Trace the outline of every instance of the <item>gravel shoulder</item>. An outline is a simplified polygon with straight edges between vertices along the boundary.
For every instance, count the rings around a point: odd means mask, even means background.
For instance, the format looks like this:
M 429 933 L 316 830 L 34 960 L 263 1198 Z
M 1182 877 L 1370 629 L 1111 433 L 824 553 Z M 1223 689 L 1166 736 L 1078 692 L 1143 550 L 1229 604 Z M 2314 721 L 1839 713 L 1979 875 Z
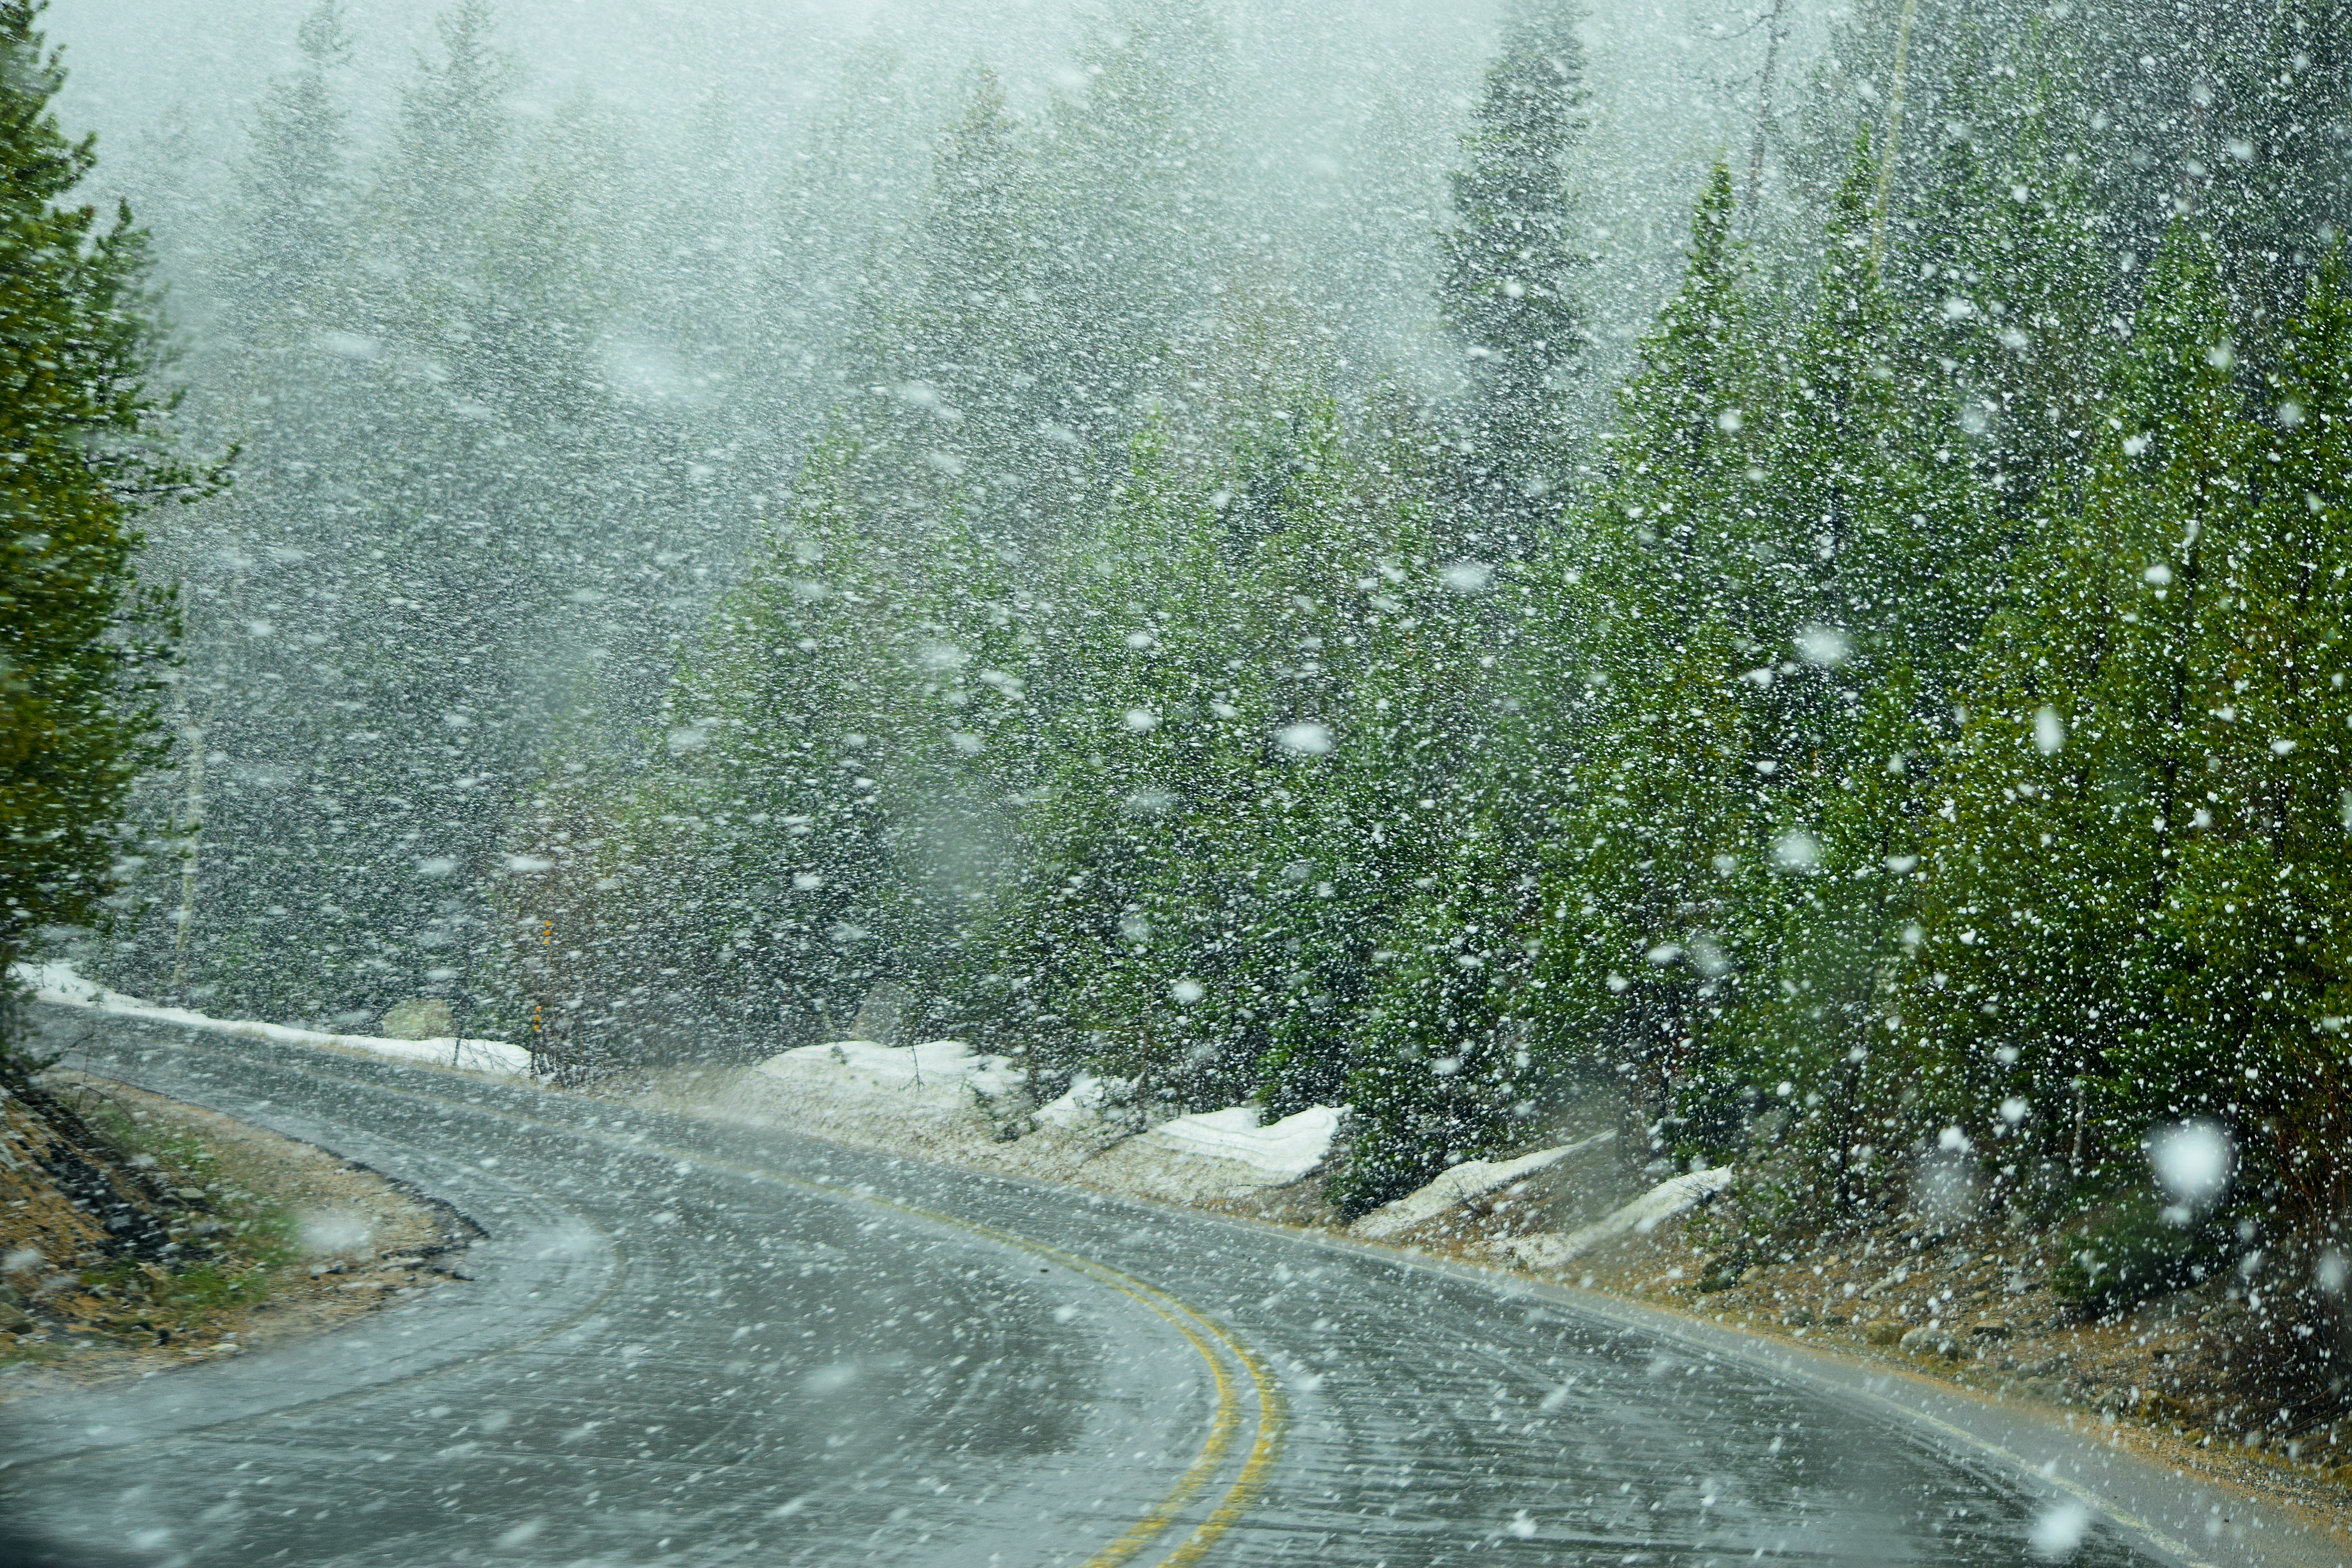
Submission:
M 0 1331 L 0 1402 L 144 1377 L 335 1329 L 402 1298 L 461 1280 L 461 1253 L 478 1233 L 465 1218 L 380 1174 L 312 1146 L 190 1104 L 74 1071 L 50 1071 L 40 1082 L 110 1142 L 170 1198 L 176 1253 L 173 1266 L 103 1264 L 86 1255 L 52 1258 L 67 1228 L 36 1221 L 42 1196 L 10 1194 L 0 1212 L 0 1262 L 11 1331 Z

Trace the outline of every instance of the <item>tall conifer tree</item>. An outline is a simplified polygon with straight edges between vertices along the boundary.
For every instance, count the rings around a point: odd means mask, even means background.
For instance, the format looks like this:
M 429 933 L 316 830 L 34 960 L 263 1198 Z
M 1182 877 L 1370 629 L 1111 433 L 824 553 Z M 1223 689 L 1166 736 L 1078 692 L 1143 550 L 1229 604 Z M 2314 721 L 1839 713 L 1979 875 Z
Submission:
M 145 239 L 123 209 L 109 225 L 91 206 L 65 204 L 96 163 L 93 141 L 68 141 L 49 109 L 63 73 L 35 26 L 41 6 L 28 0 L 0 3 L 0 977 L 26 955 L 42 927 L 85 923 L 114 886 L 125 802 L 138 773 L 163 759 L 154 701 L 175 628 L 169 601 L 139 588 L 133 517 L 160 500 L 200 489 L 204 478 L 173 460 L 164 419 L 170 403 L 154 389 L 162 340 L 148 280 Z M 0 1014 L 0 1059 L 13 1043 Z
M 1442 235 L 1441 315 L 1464 345 L 1471 375 L 1463 413 L 1462 481 L 1466 515 L 1454 525 L 1459 549 L 1475 558 L 1523 558 L 1534 552 L 1539 526 L 1558 511 L 1559 499 L 1544 499 L 1568 477 L 1575 439 L 1573 420 L 1588 356 L 1589 309 L 1581 296 L 1581 278 L 1591 263 L 1578 235 L 1575 157 L 1586 131 L 1585 55 L 1577 29 L 1582 12 L 1564 0 L 1517 0 L 1507 13 L 1501 51 L 1490 66 L 1472 128 L 1463 140 L 1467 166 L 1452 176 L 1454 223 Z
M 2104 454 L 2077 516 L 2053 519 L 2052 544 L 2021 572 L 2019 601 L 1987 630 L 1980 670 L 1961 695 L 1968 719 L 1936 791 L 1939 800 L 1910 1024 L 1931 1046 L 1932 1108 L 1983 1142 L 2019 1137 L 2062 1183 L 2130 1155 L 2144 1130 L 2147 1082 L 2130 1063 L 2170 1033 L 2176 1016 L 2169 996 L 2191 960 L 2169 912 L 2179 894 L 2180 851 L 2206 791 L 2199 735 L 2216 699 L 2215 631 L 2236 612 L 2214 580 L 2244 543 L 2244 465 L 2256 439 L 2234 389 L 2220 266 L 2209 239 L 2179 225 L 2152 271 Z M 2009 1102 L 2021 1109 L 2014 1133 L 1995 1112 Z

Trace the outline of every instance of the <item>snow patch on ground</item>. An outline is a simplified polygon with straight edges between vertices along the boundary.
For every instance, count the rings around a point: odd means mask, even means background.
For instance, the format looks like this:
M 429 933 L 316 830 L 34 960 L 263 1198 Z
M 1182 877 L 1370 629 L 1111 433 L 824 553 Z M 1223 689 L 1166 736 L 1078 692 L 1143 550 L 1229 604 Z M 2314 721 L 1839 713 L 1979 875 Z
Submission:
M 1535 1270 L 1558 1270 L 1601 1243 L 1629 1233 L 1647 1234 L 1660 1224 L 1691 1209 L 1728 1187 L 1736 1178 L 1733 1168 L 1726 1166 L 1670 1178 L 1598 1221 L 1570 1233 L 1548 1232 L 1486 1244 L 1483 1250 Z
M 1508 1161 L 1469 1160 L 1452 1167 L 1418 1190 L 1360 1217 L 1349 1228 L 1350 1235 L 1366 1239 L 1384 1239 L 1416 1226 L 1463 1202 L 1482 1196 L 1573 1155 L 1579 1155 L 1613 1141 L 1614 1132 L 1604 1132 L 1573 1143 L 1545 1149 Z
M 1186 1156 L 1234 1162 L 1263 1174 L 1268 1186 L 1299 1180 L 1325 1160 L 1344 1113 L 1341 1107 L 1316 1105 L 1266 1126 L 1260 1126 L 1260 1107 L 1249 1104 L 1214 1112 L 1179 1116 L 1152 1128 L 1146 1139 Z
M 971 1093 L 993 1100 L 1024 1082 L 1024 1073 L 1002 1056 L 975 1053 L 965 1041 L 944 1040 L 897 1048 L 852 1040 L 798 1048 L 767 1059 L 755 1071 L 786 1083 L 812 1077 L 866 1085 L 878 1091 L 912 1092 L 929 1103 L 944 1099 L 953 1105 L 967 1105 Z
M 1341 1113 L 1322 1106 L 1262 1127 L 1255 1106 L 1175 1118 L 1139 1136 L 1133 1132 L 1128 1082 L 1080 1075 L 1066 1093 L 1032 1114 L 1018 1111 L 1021 1071 L 1000 1057 L 974 1055 L 958 1041 L 895 1048 L 847 1041 L 788 1051 L 749 1069 L 650 1071 L 632 1096 L 649 1106 L 747 1125 L 784 1129 L 857 1145 L 1160 1201 L 1190 1204 L 1244 1198 L 1303 1176 L 1327 1155 Z
M 1100 1124 L 1116 1096 L 1132 1087 L 1133 1080 L 1106 1080 L 1080 1072 L 1073 1079 L 1070 1090 L 1034 1113 L 1034 1120 L 1043 1125 L 1074 1133 Z
M 497 1075 L 526 1077 L 531 1072 L 529 1051 L 506 1042 L 483 1039 L 402 1040 L 379 1037 L 334 1034 L 246 1020 L 221 1019 L 188 1009 L 154 1006 L 79 977 L 68 962 L 14 965 L 11 977 L 29 988 L 36 999 L 205 1031 L 260 1039 L 277 1044 L 357 1051 L 378 1056 L 457 1067 Z

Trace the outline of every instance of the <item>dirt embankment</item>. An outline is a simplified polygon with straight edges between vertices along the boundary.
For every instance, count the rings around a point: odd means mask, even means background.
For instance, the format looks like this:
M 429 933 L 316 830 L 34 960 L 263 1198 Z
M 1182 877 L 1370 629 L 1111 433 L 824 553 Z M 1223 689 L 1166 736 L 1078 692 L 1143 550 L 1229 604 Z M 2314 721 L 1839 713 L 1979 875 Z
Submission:
M 0 1399 L 188 1364 L 332 1326 L 409 1293 L 459 1277 L 457 1261 L 476 1233 L 463 1218 L 380 1175 L 310 1146 L 193 1106 L 77 1073 L 50 1071 L 0 1103 Z

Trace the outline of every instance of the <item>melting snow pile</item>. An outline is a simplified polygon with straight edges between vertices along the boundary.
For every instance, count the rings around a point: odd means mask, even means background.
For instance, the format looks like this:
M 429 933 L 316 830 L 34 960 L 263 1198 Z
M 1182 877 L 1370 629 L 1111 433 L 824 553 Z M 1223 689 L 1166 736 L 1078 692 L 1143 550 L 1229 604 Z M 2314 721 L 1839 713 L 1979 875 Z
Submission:
M 1298 1180 L 1325 1160 L 1343 1113 L 1343 1107 L 1314 1106 L 1266 1126 L 1260 1126 L 1260 1108 L 1253 1104 L 1213 1112 L 1182 1115 L 1159 1124 L 1147 1134 L 1147 1140 L 1186 1155 L 1238 1163 L 1264 1175 L 1269 1185 Z
M 1177 1117 L 1134 1136 L 1133 1081 L 1079 1074 L 1065 1093 L 1027 1115 L 1021 1114 L 1025 1071 L 1004 1057 L 977 1053 L 962 1041 L 942 1040 L 905 1048 L 847 1040 L 784 1051 L 745 1071 L 672 1083 L 684 1104 L 754 1124 L 788 1128 L 866 1147 L 966 1163 L 1132 1197 L 1182 1203 L 1237 1199 L 1306 1176 L 1327 1158 L 1344 1111 L 1318 1106 L 1265 1126 L 1255 1105 Z
M 1131 1087 L 1133 1080 L 1107 1080 L 1082 1073 L 1076 1076 L 1068 1092 L 1036 1111 L 1033 1116 L 1039 1124 L 1066 1131 L 1076 1131 L 1100 1124 L 1114 1103 L 1115 1096 Z
M 831 1087 L 852 1087 L 898 1092 L 934 1109 L 957 1109 L 970 1105 L 973 1093 L 992 1101 L 1022 1082 L 1024 1073 L 1001 1056 L 974 1053 L 966 1041 L 940 1040 L 894 1048 L 866 1041 L 848 1040 L 793 1049 L 767 1059 L 756 1070 L 761 1075 L 786 1082 L 824 1082 Z
M 245 1020 L 220 1019 L 188 1009 L 154 1006 L 80 977 L 68 962 L 52 962 L 39 965 L 18 964 L 10 971 L 15 978 L 31 988 L 36 999 L 191 1029 L 258 1039 L 282 1045 L 342 1048 L 390 1058 L 459 1067 L 499 1075 L 528 1076 L 531 1069 L 529 1051 L 504 1041 L 472 1038 L 410 1040 L 331 1033 Z
M 1484 1195 L 1571 1156 L 1612 1142 L 1615 1134 L 1605 1132 L 1569 1145 L 1554 1146 L 1508 1161 L 1469 1160 L 1450 1168 L 1425 1186 L 1360 1218 L 1349 1228 L 1350 1235 L 1368 1239 L 1386 1239 L 1427 1220 L 1465 1201 Z
M 1601 1243 L 1629 1233 L 1647 1234 L 1662 1222 L 1684 1213 L 1729 1186 L 1736 1177 L 1733 1169 L 1727 1166 L 1672 1177 L 1593 1224 L 1568 1233 L 1549 1232 L 1488 1244 L 1485 1249 L 1537 1270 L 1557 1270 Z

